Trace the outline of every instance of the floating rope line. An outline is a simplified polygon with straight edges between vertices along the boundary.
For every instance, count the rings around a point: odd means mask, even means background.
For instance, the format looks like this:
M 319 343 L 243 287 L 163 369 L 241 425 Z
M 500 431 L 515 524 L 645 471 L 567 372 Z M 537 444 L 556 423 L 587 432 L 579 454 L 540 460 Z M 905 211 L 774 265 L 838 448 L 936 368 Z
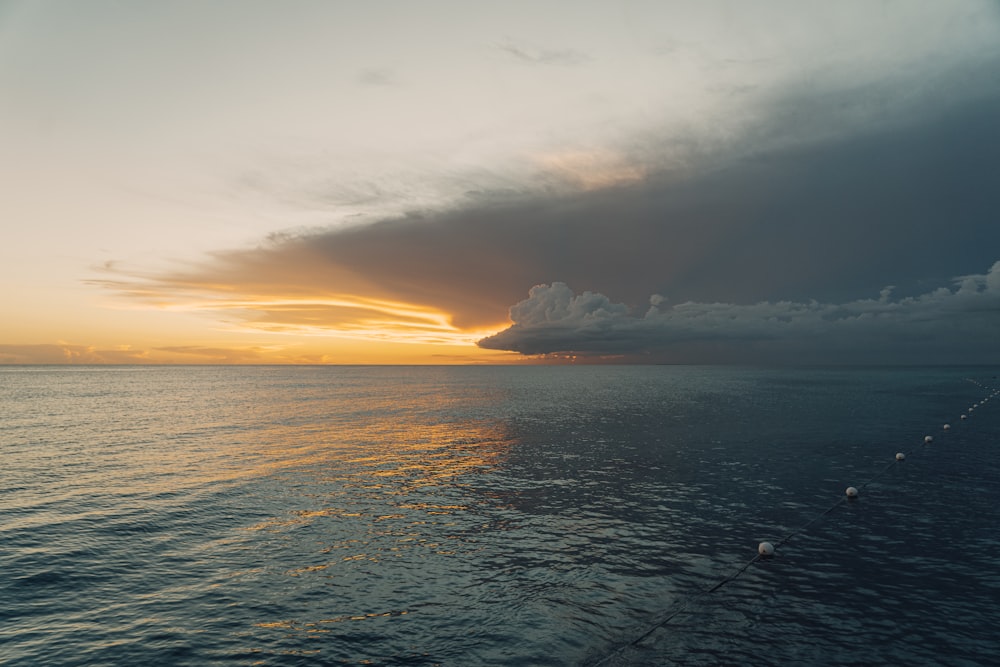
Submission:
M 637 646 L 658 630 L 665 626 L 699 600 L 717 591 L 738 578 L 754 564 L 773 556 L 776 550 L 835 510 L 840 506 L 857 498 L 860 492 L 905 460 L 908 455 L 931 445 L 935 441 L 932 435 L 926 435 L 918 449 L 907 452 L 898 452 L 892 461 L 876 473 L 859 487 L 849 486 L 842 497 L 825 510 L 798 528 L 794 529 L 775 543 L 761 542 L 758 546 L 758 554 L 721 580 L 679 603 L 667 614 L 650 625 L 644 632 L 633 639 L 620 645 L 602 658 L 589 664 L 593 667 L 599 667 L 629 648 Z M 987 396 L 969 407 L 967 413 L 960 415 L 960 421 L 964 421 L 991 398 L 1000 398 L 1000 389 L 990 387 L 970 378 L 964 378 L 968 381 L 989 392 Z M 952 427 L 949 423 L 944 423 L 941 428 L 945 433 L 951 431 Z

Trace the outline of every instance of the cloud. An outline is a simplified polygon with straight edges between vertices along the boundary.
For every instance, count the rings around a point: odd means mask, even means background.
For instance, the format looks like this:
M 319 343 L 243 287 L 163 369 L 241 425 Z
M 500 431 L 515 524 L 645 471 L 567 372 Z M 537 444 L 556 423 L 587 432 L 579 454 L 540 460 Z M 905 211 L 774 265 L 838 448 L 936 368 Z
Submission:
M 94 346 L 64 343 L 54 344 L 0 344 L 0 364 L 20 365 L 25 364 L 113 364 L 146 363 L 150 361 L 148 351 L 125 348 L 111 349 L 102 349 Z
M 897 363 L 1000 362 L 997 334 L 1000 329 L 1000 260 L 985 274 L 955 278 L 953 289 L 942 287 L 920 295 L 892 300 L 890 287 L 883 290 L 877 299 L 863 299 L 840 303 L 766 301 L 750 304 L 684 302 L 670 307 L 662 295 L 653 295 L 646 313 L 634 316 L 624 304 L 613 303 L 604 295 L 588 292 L 577 295 L 564 283 L 533 286 L 527 299 L 510 308 L 512 327 L 477 342 L 483 348 L 514 351 L 527 355 L 613 356 L 696 362 L 728 361 L 756 362 Z
M 571 49 L 547 49 L 508 40 L 496 45 L 498 49 L 519 62 L 530 65 L 543 65 L 576 66 L 584 64 L 590 60 L 590 56 L 583 52 Z
M 543 153 L 519 177 L 480 169 L 467 179 L 464 196 L 362 224 L 299 229 L 273 235 L 256 247 L 229 249 L 156 273 L 133 271 L 124 263 L 110 264 L 95 283 L 145 305 L 201 311 L 234 327 L 269 332 L 336 333 L 361 337 L 396 336 L 422 342 L 471 342 L 504 325 L 509 306 L 523 296 L 525 287 L 559 280 L 637 311 L 652 293 L 668 295 L 672 303 L 717 304 L 749 308 L 761 303 L 845 303 L 893 283 L 900 298 L 927 294 L 929 287 L 993 262 L 1000 243 L 1000 196 L 992 175 L 999 160 L 1000 68 L 991 61 L 917 79 L 898 78 L 871 85 L 789 86 L 750 113 L 741 107 L 733 118 L 713 117 L 702 126 L 661 128 L 623 138 L 613 149 L 566 151 L 557 160 Z
M 808 144 L 767 148 L 681 173 L 649 160 L 636 178 L 589 189 L 566 189 L 560 175 L 536 172 L 536 191 L 458 200 L 452 206 L 345 228 L 319 228 L 274 235 L 255 248 L 226 250 L 158 275 L 130 275 L 124 264 L 115 265 L 101 285 L 148 302 L 229 302 L 228 315 L 252 322 L 272 302 L 293 298 L 303 304 L 316 327 L 332 326 L 349 312 L 322 309 L 332 298 L 368 306 L 377 300 L 432 311 L 460 330 L 482 329 L 503 324 L 508 307 L 523 295 L 525 286 L 560 280 L 637 308 L 652 293 L 666 294 L 674 301 L 750 303 L 815 298 L 832 303 L 894 283 L 904 296 L 993 261 L 1000 238 L 995 212 L 1000 209 L 1000 193 L 991 183 L 992 166 L 1000 161 L 1000 134 L 994 132 L 1000 99 L 990 99 L 943 112 L 917 124 L 886 128 Z M 294 323 L 306 314 L 287 305 L 267 311 L 273 323 Z
M 393 70 L 386 68 L 370 68 L 362 70 L 358 75 L 357 81 L 363 85 L 376 86 L 393 86 L 399 83 L 398 78 Z
M 328 363 L 329 359 L 324 354 L 303 352 L 294 346 L 285 347 L 278 345 L 265 346 L 257 345 L 239 345 L 227 347 L 195 345 L 163 346 L 146 348 L 123 345 L 112 348 L 61 342 L 50 344 L 0 344 L 0 365 L 90 365 L 123 364 L 231 364 L 276 363 L 308 364 Z

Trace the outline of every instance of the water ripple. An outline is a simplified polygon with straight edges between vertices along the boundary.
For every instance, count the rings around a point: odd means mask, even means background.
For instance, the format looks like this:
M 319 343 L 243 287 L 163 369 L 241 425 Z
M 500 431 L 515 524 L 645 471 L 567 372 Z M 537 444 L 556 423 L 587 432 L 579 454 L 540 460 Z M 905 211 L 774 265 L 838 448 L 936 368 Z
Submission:
M 992 404 L 923 448 L 923 435 L 983 396 L 960 369 L 774 371 L 694 368 L 284 369 L 264 368 L 1 371 L 3 468 L 0 472 L 0 620 L 0 661 L 9 664 L 329 665 L 333 664 L 438 665 L 990 664 L 1000 652 L 994 629 L 1000 617 L 998 423 Z M 774 559 L 757 561 L 715 593 L 704 593 L 753 558 L 756 542 L 791 535 Z M 847 484 L 861 485 L 882 470 L 857 499 L 810 523 L 840 498 Z M 885 467 L 896 451 L 912 452 L 903 465 Z

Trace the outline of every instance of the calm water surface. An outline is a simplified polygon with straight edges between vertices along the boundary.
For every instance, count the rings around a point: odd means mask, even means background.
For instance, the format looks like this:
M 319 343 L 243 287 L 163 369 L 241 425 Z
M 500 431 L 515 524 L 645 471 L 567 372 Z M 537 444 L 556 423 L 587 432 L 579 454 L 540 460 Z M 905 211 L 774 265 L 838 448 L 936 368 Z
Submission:
M 769 370 L 684 367 L 411 368 L 407 367 L 0 367 L 0 663 L 14 665 L 431 665 L 1000 664 L 1000 397 L 981 403 L 998 385 L 995 368 Z M 793 534 L 774 558 L 754 562 L 738 577 L 712 593 L 704 592 L 751 561 L 759 542 Z M 857 501 L 840 502 L 847 485 L 863 486 Z

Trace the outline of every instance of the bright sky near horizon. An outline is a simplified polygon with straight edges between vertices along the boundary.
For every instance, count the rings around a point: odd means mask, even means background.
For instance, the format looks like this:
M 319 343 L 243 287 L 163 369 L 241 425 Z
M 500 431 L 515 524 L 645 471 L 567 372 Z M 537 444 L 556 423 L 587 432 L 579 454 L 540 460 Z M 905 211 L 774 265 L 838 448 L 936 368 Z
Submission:
M 504 363 L 561 359 L 669 362 L 914 363 L 1000 363 L 1000 131 L 1000 4 L 990 0 L 779 1 L 411 2 L 0 0 L 0 309 L 0 363 Z

